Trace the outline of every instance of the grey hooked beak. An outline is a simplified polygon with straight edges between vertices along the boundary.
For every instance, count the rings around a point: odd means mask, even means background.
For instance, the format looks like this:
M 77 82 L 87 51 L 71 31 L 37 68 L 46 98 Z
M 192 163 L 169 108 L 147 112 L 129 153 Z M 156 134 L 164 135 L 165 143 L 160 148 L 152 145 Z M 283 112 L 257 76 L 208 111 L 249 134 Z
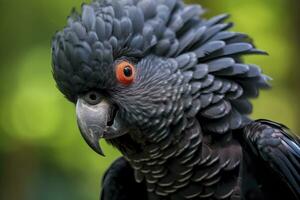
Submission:
M 94 105 L 87 102 L 83 98 L 79 98 L 76 105 L 76 109 L 77 121 L 81 134 L 87 143 L 94 151 L 103 156 L 105 156 L 100 146 L 99 142 L 100 138 L 109 139 L 115 138 L 123 135 L 128 132 L 127 127 L 121 122 L 118 111 L 114 116 L 114 107 L 107 99 L 102 99 L 99 103 Z M 113 122 L 110 124 L 109 126 L 109 122 Z

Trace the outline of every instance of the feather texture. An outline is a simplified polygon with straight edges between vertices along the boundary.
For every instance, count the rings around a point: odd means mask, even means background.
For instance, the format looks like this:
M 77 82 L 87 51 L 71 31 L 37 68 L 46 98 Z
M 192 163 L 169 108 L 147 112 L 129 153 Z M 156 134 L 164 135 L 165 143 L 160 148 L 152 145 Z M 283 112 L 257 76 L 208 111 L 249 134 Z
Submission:
M 130 129 L 129 133 L 107 141 L 119 149 L 124 157 L 114 163 L 104 177 L 102 199 L 147 199 L 151 200 L 164 199 L 170 200 L 223 199 L 243 199 L 253 190 L 264 196 L 266 183 L 260 183 L 260 178 L 249 172 L 256 160 L 263 161 L 266 165 L 256 165 L 270 167 L 272 172 L 281 180 L 293 190 L 295 195 L 299 195 L 299 146 L 299 142 L 289 136 L 285 129 L 274 123 L 262 121 L 253 123 L 247 116 L 253 111 L 249 99 L 258 96 L 260 89 L 269 88 L 269 79 L 258 66 L 242 62 L 242 56 L 249 54 L 266 54 L 263 51 L 256 49 L 248 35 L 229 31 L 233 24 L 225 21 L 230 15 L 224 14 L 208 19 L 203 18 L 204 9 L 198 5 L 186 5 L 180 0 L 96 0 L 91 3 L 83 5 L 81 14 L 75 12 L 69 17 L 67 26 L 55 35 L 52 43 L 53 75 L 59 89 L 70 101 L 75 102 L 85 93 L 92 90 L 101 92 L 118 107 L 118 116 Z M 129 85 L 121 84 L 115 74 L 118 63 L 124 60 L 132 64 L 135 70 L 134 81 Z M 245 183 L 254 182 L 255 188 L 249 188 Z M 135 197 L 134 190 L 140 190 Z

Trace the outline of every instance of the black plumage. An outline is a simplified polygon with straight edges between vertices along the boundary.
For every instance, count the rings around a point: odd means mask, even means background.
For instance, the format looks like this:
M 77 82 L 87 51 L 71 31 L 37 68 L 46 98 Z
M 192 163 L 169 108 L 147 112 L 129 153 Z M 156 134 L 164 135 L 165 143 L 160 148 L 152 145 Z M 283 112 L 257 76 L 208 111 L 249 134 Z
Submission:
M 257 97 L 260 89 L 269 88 L 268 79 L 256 65 L 244 63 L 241 57 L 248 54 L 267 54 L 263 51 L 256 49 L 247 35 L 229 31 L 233 24 L 225 22 L 229 15 L 220 15 L 207 20 L 202 17 L 204 10 L 198 5 L 186 5 L 180 0 L 102 0 L 83 5 L 81 15 L 74 12 L 68 19 L 68 25 L 54 36 L 52 45 L 53 65 L 53 75 L 60 91 L 72 102 L 77 102 L 77 115 L 79 127 L 84 138 L 93 149 L 102 155 L 98 140 L 101 136 L 120 150 L 124 157 L 115 162 L 104 176 L 101 200 L 126 199 L 164 199 L 168 200 L 193 199 L 300 199 L 300 147 L 299 140 L 295 138 L 281 125 L 265 120 L 254 121 L 247 116 L 253 111 L 249 98 Z M 135 69 L 133 82 L 129 84 L 122 84 L 116 75 L 119 63 L 124 61 Z

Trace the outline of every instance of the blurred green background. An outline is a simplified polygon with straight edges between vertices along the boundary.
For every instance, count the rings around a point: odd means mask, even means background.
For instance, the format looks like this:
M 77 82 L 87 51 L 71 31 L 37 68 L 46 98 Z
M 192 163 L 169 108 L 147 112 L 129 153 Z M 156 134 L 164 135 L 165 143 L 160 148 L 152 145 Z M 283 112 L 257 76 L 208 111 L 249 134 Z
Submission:
M 51 38 L 55 31 L 60 29 L 66 24 L 66 17 L 73 6 L 80 8 L 81 0 L 14 0 L 8 1 L 0 0 L 0 45 L 0 89 L 1 93 L 0 104 L 0 199 L 9 200 L 46 200 L 50 199 L 61 200 L 65 199 L 80 200 L 87 200 L 98 199 L 100 183 L 100 178 L 107 167 L 119 154 L 103 142 L 104 149 L 107 156 L 103 158 L 96 155 L 85 143 L 82 139 L 77 128 L 74 110 L 74 106 L 65 99 L 57 90 L 51 74 L 51 61 L 50 44 Z M 200 3 L 207 8 L 207 17 L 224 12 L 231 13 L 232 19 L 236 25 L 234 30 L 250 34 L 255 39 L 255 43 L 259 48 L 268 51 L 271 56 L 251 56 L 245 60 L 261 65 L 265 73 L 273 77 L 273 90 L 262 92 L 260 98 L 254 101 L 254 118 L 266 118 L 281 122 L 287 125 L 296 132 L 300 133 L 300 126 L 298 121 L 300 114 L 299 98 L 300 94 L 300 67 L 298 63 L 300 46 L 299 39 L 300 32 L 299 13 L 299 1 L 293 0 L 189 0 L 188 3 Z

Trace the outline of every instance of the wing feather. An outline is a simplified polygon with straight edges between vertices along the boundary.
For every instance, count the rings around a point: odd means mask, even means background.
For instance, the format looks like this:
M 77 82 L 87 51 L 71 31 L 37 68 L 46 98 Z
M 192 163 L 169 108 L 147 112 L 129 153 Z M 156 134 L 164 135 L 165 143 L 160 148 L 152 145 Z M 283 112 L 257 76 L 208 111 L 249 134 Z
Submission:
M 289 187 L 293 191 L 297 198 L 300 198 L 300 147 L 299 138 L 292 135 L 288 129 L 284 126 L 280 124 L 271 121 L 265 120 L 258 120 L 245 127 L 245 137 L 246 141 L 250 146 L 254 153 L 264 161 L 264 163 L 277 173 Z
M 137 183 L 134 178 L 134 171 L 128 162 L 122 157 L 115 161 L 106 172 L 103 178 L 102 183 L 102 188 L 100 200 L 123 200 L 142 199 L 146 199 L 147 197 L 146 187 L 145 187 L 144 183 Z

